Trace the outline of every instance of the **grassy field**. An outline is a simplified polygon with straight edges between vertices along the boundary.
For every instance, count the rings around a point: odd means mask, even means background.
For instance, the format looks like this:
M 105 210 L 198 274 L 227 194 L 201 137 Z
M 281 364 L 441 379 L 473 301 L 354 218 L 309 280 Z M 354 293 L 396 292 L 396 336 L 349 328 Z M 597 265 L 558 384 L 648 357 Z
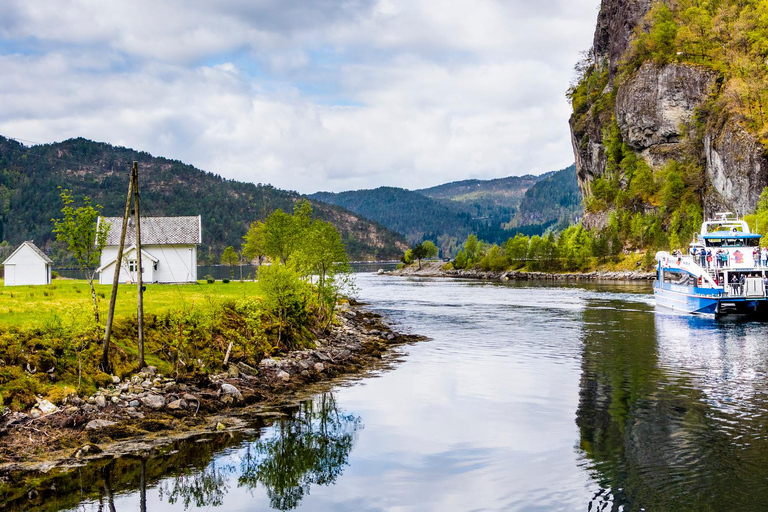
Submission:
M 28 327 L 38 325 L 44 325 L 73 307 L 81 307 L 92 308 L 92 300 L 88 283 L 84 280 L 56 279 L 51 285 L 41 286 L 22 286 L 4 287 L 4 283 L 0 279 L 0 325 Z M 210 284 L 204 281 L 194 284 L 173 285 L 161 284 L 148 284 L 144 293 L 144 309 L 146 315 L 163 313 L 170 310 L 176 310 L 214 300 L 238 299 L 247 297 L 254 298 L 260 295 L 258 283 L 233 281 L 226 283 L 220 281 Z M 136 315 L 137 293 L 136 285 L 119 285 L 116 307 L 116 317 L 129 317 Z M 105 285 L 96 285 L 96 291 L 103 322 L 108 308 L 111 286 Z

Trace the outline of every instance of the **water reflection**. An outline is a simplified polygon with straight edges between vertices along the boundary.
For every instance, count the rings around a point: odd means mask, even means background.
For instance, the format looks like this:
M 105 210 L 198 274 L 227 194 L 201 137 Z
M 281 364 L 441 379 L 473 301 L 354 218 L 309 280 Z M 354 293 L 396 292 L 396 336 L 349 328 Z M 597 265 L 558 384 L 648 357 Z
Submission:
M 361 419 L 340 409 L 332 393 L 322 393 L 311 400 L 282 411 L 286 414 L 277 420 L 256 420 L 251 433 L 213 433 L 174 443 L 160 450 L 139 456 L 100 460 L 67 472 L 11 475 L 7 482 L 0 483 L 0 502 L 4 511 L 50 510 L 106 511 L 210 508 L 224 505 L 229 510 L 239 509 L 250 510 L 250 504 L 230 499 L 234 489 L 246 490 L 252 498 L 260 488 L 265 492 L 271 507 L 280 510 L 290 510 L 297 507 L 313 486 L 332 485 L 343 472 L 362 426 Z
M 285 511 L 296 508 L 303 497 L 309 493 L 312 485 L 332 485 L 342 473 L 356 439 L 358 430 L 361 426 L 360 418 L 340 412 L 332 394 L 326 393 L 318 399 L 308 403 L 287 420 L 281 420 L 270 437 L 247 445 L 242 460 L 238 484 L 252 489 L 261 484 L 265 488 L 272 508 Z
M 765 492 L 768 488 L 768 445 L 765 434 L 768 417 L 765 406 L 768 395 L 765 378 L 768 355 L 765 345 L 768 326 L 756 323 L 722 323 L 699 317 L 610 310 L 584 309 L 584 341 L 580 398 L 576 421 L 580 432 L 580 450 L 587 460 L 586 467 L 601 486 L 588 507 L 592 510 L 763 510 L 768 506 Z

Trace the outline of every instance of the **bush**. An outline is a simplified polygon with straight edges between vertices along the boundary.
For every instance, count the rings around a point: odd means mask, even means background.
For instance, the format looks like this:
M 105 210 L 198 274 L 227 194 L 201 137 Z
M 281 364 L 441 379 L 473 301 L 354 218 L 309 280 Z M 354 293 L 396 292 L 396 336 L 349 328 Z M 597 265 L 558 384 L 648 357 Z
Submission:
M 226 278 L 223 278 L 222 281 L 222 283 L 227 284 L 230 282 L 230 279 Z
M 210 275 L 206 275 L 204 278 L 208 284 L 213 284 L 215 281 L 215 279 Z

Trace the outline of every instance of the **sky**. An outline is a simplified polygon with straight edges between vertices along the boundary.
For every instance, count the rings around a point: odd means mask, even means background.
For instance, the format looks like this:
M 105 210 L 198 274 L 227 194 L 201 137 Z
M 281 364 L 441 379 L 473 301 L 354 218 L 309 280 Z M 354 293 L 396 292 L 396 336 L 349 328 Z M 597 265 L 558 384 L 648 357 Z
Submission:
M 225 177 L 308 193 L 392 186 L 415 189 L 468 178 L 487 179 L 515 175 L 538 174 L 567 167 L 574 161 L 567 121 L 571 109 L 565 96 L 579 53 L 590 48 L 600 0 L 133 0 L 2 0 L 0 12 L 0 134 L 29 144 L 55 142 L 79 136 L 179 160 Z

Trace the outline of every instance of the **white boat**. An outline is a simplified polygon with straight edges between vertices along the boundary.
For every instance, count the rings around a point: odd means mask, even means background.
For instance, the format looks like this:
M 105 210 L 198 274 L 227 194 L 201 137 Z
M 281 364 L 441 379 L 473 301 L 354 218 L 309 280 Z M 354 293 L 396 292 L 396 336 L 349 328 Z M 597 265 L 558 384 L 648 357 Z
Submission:
M 747 223 L 730 213 L 717 213 L 714 220 L 704 221 L 700 232 L 689 246 L 688 254 L 678 254 L 661 251 L 656 254 L 657 266 L 657 276 L 654 282 L 654 293 L 657 305 L 684 312 L 719 316 L 732 313 L 764 315 L 768 318 L 768 298 L 766 294 L 766 278 L 768 267 L 762 259 L 762 252 L 759 246 L 761 235 L 751 232 Z

